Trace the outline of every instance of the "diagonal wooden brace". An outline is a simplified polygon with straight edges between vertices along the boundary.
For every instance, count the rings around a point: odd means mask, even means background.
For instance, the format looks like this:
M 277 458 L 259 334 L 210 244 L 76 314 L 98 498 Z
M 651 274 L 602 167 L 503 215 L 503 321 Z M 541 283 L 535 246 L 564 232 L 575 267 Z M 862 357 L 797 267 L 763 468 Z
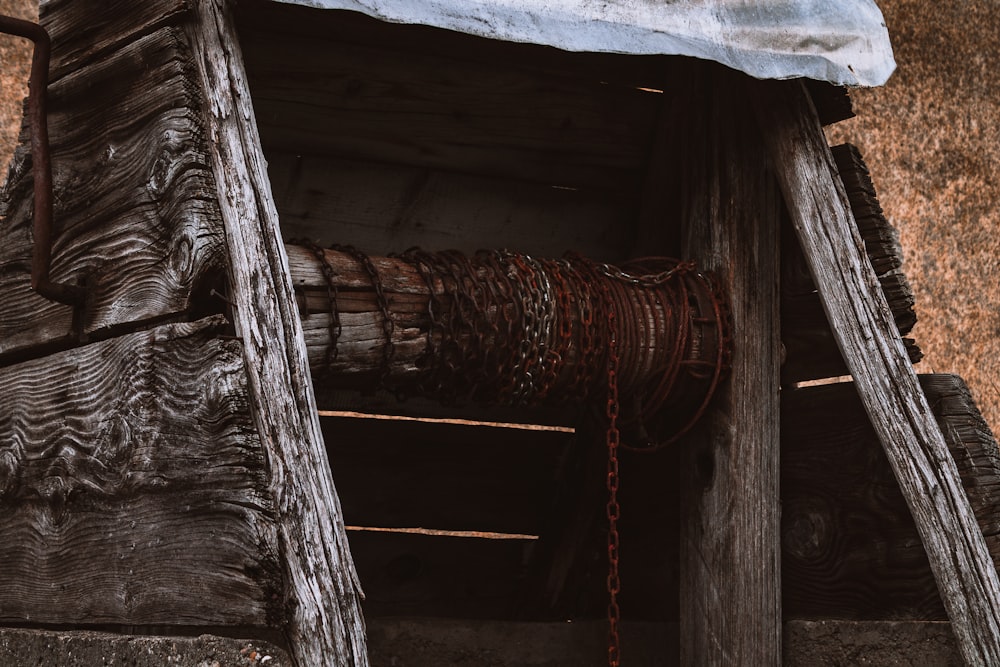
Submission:
M 1000 665 L 1000 581 L 962 486 L 959 474 L 914 373 L 854 223 L 847 198 L 811 100 L 800 82 L 775 82 L 755 86 L 755 111 L 796 232 L 809 265 L 835 336 L 873 426 L 879 436 L 916 523 L 965 662 L 971 665 Z

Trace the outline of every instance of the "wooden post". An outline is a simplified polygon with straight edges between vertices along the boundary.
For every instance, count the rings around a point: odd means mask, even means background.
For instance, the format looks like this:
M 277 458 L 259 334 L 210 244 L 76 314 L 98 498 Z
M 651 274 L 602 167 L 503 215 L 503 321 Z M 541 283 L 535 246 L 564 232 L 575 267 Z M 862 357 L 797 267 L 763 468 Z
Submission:
M 917 380 L 872 267 L 865 257 L 863 243 L 854 224 L 845 189 L 836 176 L 836 168 L 811 100 L 800 83 L 758 84 L 754 97 L 757 115 L 796 233 L 812 272 L 829 321 L 862 400 L 889 459 L 917 525 L 965 661 L 971 665 L 1000 665 L 1000 582 L 953 461 Z
M 779 393 L 778 232 L 779 214 L 777 189 L 769 177 L 756 129 L 741 113 L 750 79 L 718 66 L 703 65 L 691 89 L 674 92 L 687 98 L 687 112 L 673 121 L 680 144 L 676 167 L 684 182 L 683 243 L 685 257 L 696 258 L 701 268 L 715 273 L 731 300 L 733 343 L 732 369 L 700 431 L 682 443 L 680 629 L 681 665 L 781 665 L 781 642 L 779 509 Z
M 368 665 L 360 602 L 361 590 L 348 547 L 339 500 L 334 487 L 310 379 L 305 342 L 293 292 L 289 270 L 256 125 L 241 52 L 227 0 L 195 1 L 189 32 L 205 100 L 209 144 L 229 255 L 231 295 L 237 332 L 243 339 L 253 412 L 268 460 L 272 491 L 277 509 L 289 616 L 286 630 L 293 656 L 299 665 Z

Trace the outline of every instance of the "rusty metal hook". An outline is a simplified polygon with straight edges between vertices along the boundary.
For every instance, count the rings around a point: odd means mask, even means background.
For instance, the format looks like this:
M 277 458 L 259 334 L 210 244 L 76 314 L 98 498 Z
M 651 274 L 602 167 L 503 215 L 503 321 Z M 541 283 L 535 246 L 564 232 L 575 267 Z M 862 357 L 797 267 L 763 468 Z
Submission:
M 69 305 L 77 305 L 83 302 L 85 293 L 81 286 L 52 282 L 49 276 L 52 247 L 52 173 L 48 137 L 46 104 L 49 62 L 51 48 L 49 35 L 43 27 L 35 23 L 7 16 L 0 15 L 0 32 L 30 39 L 34 45 L 29 84 L 28 113 L 31 138 L 32 169 L 34 197 L 33 220 L 33 235 L 34 241 L 31 282 L 32 288 L 43 297 Z

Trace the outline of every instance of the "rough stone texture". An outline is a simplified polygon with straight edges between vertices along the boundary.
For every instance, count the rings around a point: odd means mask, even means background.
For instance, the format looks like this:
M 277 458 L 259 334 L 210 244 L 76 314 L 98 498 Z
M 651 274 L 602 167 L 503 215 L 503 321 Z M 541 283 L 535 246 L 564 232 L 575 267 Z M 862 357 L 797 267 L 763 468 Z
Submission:
M 370 619 L 369 624 L 371 659 L 373 667 L 574 667 L 606 664 L 607 626 L 603 620 L 568 623 L 530 623 L 425 619 Z M 197 637 L 158 637 L 87 632 L 63 632 L 0 628 L 0 665 L 85 667 L 104 666 L 157 667 L 289 667 L 291 663 L 286 652 L 268 642 L 204 635 Z M 784 625 L 784 664 L 788 667 L 812 667 L 862 665 L 948 667 L 961 665 L 950 626 L 947 622 L 900 622 L 790 621 Z M 623 623 L 623 657 L 625 664 L 664 667 L 679 664 L 677 625 L 672 623 Z
M 166 665 L 178 667 L 290 667 L 292 663 L 287 653 L 272 644 L 263 641 L 227 638 L 209 635 L 194 637 L 159 637 L 86 632 L 63 632 L 16 629 L 0 629 L 0 665 L 82 667 L 112 666 L 131 667 L 162 667 Z
M 879 0 L 893 43 L 898 69 L 884 88 L 852 91 L 857 118 L 832 127 L 829 134 L 833 143 L 848 141 L 859 146 L 873 175 L 881 203 L 891 221 L 900 231 L 906 262 L 904 269 L 915 291 L 919 321 L 913 333 L 926 355 L 920 372 L 954 372 L 964 377 L 993 432 L 1000 430 L 1000 289 L 996 283 L 1000 262 L 1000 114 L 1000 43 L 995 32 L 1000 24 L 1000 3 L 987 0 L 947 3 L 918 0 Z
M 949 622 L 910 622 L 790 621 L 784 625 L 784 667 L 839 667 L 851 665 L 878 665 L 884 667 L 959 667 L 962 663 Z
M 431 619 L 368 619 L 369 648 L 372 667 L 540 667 L 572 667 L 607 664 L 608 628 L 606 621 L 587 621 L 559 623 L 542 623 Z M 665 666 L 678 664 L 678 633 L 676 624 L 630 622 L 622 626 L 622 660 L 625 665 Z

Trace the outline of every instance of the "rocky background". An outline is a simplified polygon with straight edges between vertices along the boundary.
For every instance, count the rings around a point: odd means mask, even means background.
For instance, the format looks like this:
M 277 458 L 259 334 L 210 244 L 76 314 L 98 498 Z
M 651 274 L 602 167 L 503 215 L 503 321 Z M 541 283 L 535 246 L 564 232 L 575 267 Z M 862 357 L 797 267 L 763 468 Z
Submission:
M 884 210 L 900 232 L 906 259 L 905 271 L 916 292 L 919 323 L 912 334 L 926 353 L 919 372 L 955 372 L 968 382 L 980 407 L 995 433 L 1000 432 L 1000 289 L 996 281 L 1000 264 L 1000 132 L 1000 3 L 988 0 L 941 3 L 926 0 L 880 0 L 894 46 L 899 69 L 884 88 L 852 92 L 858 118 L 837 125 L 829 131 L 831 143 L 850 141 L 860 148 L 872 172 Z M 6 165 L 16 144 L 30 56 L 29 42 L 0 35 L 0 175 L 6 174 Z M 37 20 L 36 1 L 0 0 L 0 13 Z

